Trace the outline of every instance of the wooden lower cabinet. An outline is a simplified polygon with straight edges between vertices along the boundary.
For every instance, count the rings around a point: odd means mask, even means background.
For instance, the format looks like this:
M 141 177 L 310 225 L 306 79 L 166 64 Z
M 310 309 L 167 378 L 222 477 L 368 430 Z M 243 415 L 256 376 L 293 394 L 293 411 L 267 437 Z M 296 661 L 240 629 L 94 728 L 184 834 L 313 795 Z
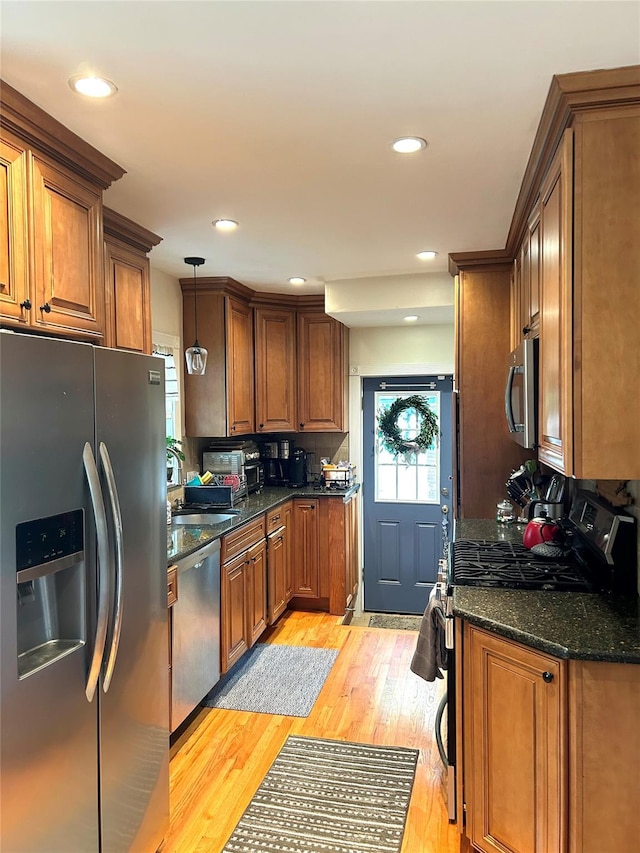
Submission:
M 464 698 L 465 726 L 468 748 L 465 755 L 465 797 L 467 805 L 467 835 L 477 849 L 487 853 L 511 851 L 515 853 L 555 853 L 566 849 L 566 723 L 566 664 L 554 658 L 467 625 L 464 640 L 465 677 Z
M 461 789 L 466 819 L 465 834 L 476 850 L 491 853 L 633 853 L 637 850 L 637 808 L 640 801 L 640 737 L 638 733 L 638 709 L 640 705 L 640 665 L 578 660 L 561 660 L 465 623 L 457 628 L 456 643 L 462 640 L 462 684 L 456 690 L 462 693 L 462 739 L 462 755 L 456 764 L 463 777 Z
M 267 514 L 266 526 L 267 532 L 267 558 L 268 580 L 267 598 L 268 606 L 268 625 L 273 625 L 285 610 L 292 596 L 291 561 L 292 516 L 293 506 L 292 501 L 288 501 Z
M 293 597 L 318 600 L 321 596 L 320 579 L 319 536 L 319 499 L 299 499 L 293 501 L 294 540 L 293 547 Z
M 568 685 L 569 707 L 569 853 L 634 853 L 638 848 L 638 811 L 640 800 L 640 665 L 591 661 L 570 660 Z
M 267 574 L 265 530 L 265 520 L 262 516 L 222 538 L 221 561 L 221 673 L 227 672 L 257 640 L 267 626 Z
M 286 594 L 286 572 L 285 563 L 287 530 L 283 527 L 269 535 L 267 542 L 268 579 L 268 622 L 272 626 L 287 607 Z
M 284 540 L 285 585 L 285 601 L 288 606 L 293 596 L 293 544 L 294 540 L 293 501 L 289 501 L 281 507 L 282 515 L 282 522 L 287 531 Z
M 248 635 L 249 637 L 247 605 L 248 553 L 243 553 L 222 565 L 221 588 L 221 673 L 226 673 L 249 648 Z
M 357 591 L 359 576 L 358 545 L 358 497 L 357 493 L 348 497 L 331 497 L 323 499 L 320 516 L 320 551 L 321 563 L 328 565 L 329 585 L 329 613 L 336 615 L 344 615 L 348 607 L 352 607 Z
M 267 560 L 266 541 L 263 539 L 248 551 L 247 601 L 249 616 L 248 622 L 249 630 L 249 646 L 253 646 L 268 625 L 267 600 Z

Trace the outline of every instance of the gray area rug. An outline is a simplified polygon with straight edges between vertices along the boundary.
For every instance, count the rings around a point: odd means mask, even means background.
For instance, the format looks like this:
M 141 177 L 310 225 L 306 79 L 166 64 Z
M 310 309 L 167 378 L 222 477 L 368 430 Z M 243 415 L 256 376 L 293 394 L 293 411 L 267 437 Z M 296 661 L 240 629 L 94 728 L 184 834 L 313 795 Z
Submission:
M 369 627 L 386 628 L 400 630 L 410 630 L 419 631 L 422 621 L 422 616 L 399 615 L 391 614 L 372 614 L 369 621 Z
M 202 702 L 203 706 L 210 707 L 301 717 L 308 716 L 339 653 L 338 649 L 303 647 L 272 644 L 257 644 L 249 650 L 232 670 L 224 676 Z
M 397 747 L 376 746 L 290 735 L 282 748 L 225 846 L 222 853 L 272 853 L 277 850 L 292 853 L 395 853 L 400 851 L 419 750 Z

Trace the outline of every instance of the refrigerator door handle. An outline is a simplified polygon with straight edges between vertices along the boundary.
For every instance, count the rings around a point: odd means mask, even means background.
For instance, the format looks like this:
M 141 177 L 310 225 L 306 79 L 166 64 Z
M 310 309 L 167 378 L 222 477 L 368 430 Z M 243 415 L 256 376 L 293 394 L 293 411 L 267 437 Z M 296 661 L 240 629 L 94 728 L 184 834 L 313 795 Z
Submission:
M 113 615 L 113 621 L 110 646 L 103 678 L 103 692 L 107 692 L 111 683 L 120 641 L 123 611 L 122 606 L 123 578 L 123 540 L 122 517 L 115 478 L 107 447 L 102 441 L 99 446 L 100 459 L 105 473 L 107 488 L 113 521 L 115 537 L 115 581 Z
M 93 651 L 87 679 L 85 692 L 88 702 L 93 701 L 100 674 L 100 670 L 105 648 L 109 610 L 109 551 L 107 521 L 98 472 L 91 446 L 87 441 L 83 450 L 83 461 L 89 487 L 96 528 L 98 559 L 98 597 L 97 620 Z

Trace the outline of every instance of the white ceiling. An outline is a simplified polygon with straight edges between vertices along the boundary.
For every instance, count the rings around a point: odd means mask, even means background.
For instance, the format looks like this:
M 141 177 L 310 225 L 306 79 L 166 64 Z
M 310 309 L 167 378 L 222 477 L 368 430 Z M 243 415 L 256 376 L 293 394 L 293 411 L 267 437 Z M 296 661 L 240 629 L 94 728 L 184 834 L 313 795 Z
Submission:
M 382 0 L 294 2 L 228 0 L 215 2 L 115 2 L 16 2 L 1 0 L 1 77 L 128 171 L 105 194 L 105 203 L 164 238 L 151 254 L 151 265 L 177 278 L 190 276 L 182 258 L 199 254 L 207 260 L 197 275 L 230 276 L 252 288 L 284 292 L 320 292 L 326 282 L 391 276 L 401 289 L 403 276 L 446 271 L 448 252 L 503 248 L 525 166 L 553 74 L 639 63 L 640 59 L 640 2 L 576 2 Z M 120 90 L 113 99 L 91 103 L 70 91 L 67 80 L 86 68 L 112 79 Z M 408 133 L 428 139 L 426 151 L 404 157 L 391 152 L 390 141 Z M 240 227 L 233 235 L 216 233 L 210 222 L 222 216 L 239 220 Z M 438 250 L 437 260 L 425 263 L 414 256 L 422 249 Z M 286 283 L 295 274 L 309 279 L 303 289 Z

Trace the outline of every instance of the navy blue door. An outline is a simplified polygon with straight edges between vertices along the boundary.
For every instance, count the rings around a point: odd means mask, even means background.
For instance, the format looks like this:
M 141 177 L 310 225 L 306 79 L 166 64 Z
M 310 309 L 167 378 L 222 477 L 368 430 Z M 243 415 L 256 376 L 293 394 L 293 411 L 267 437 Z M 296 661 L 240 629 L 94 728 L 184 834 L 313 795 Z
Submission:
M 364 561 L 364 611 L 416 614 L 424 613 L 431 588 L 436 580 L 438 558 L 443 556 L 443 536 L 451 519 L 452 460 L 451 415 L 452 377 L 423 376 L 419 377 L 368 378 L 363 380 L 363 477 Z M 409 456 L 395 456 L 384 448 L 377 433 L 378 415 L 398 399 L 414 395 L 422 396 L 437 417 L 439 433 L 429 449 Z M 397 422 L 404 438 L 416 436 L 419 427 L 419 415 L 412 409 L 406 409 Z

